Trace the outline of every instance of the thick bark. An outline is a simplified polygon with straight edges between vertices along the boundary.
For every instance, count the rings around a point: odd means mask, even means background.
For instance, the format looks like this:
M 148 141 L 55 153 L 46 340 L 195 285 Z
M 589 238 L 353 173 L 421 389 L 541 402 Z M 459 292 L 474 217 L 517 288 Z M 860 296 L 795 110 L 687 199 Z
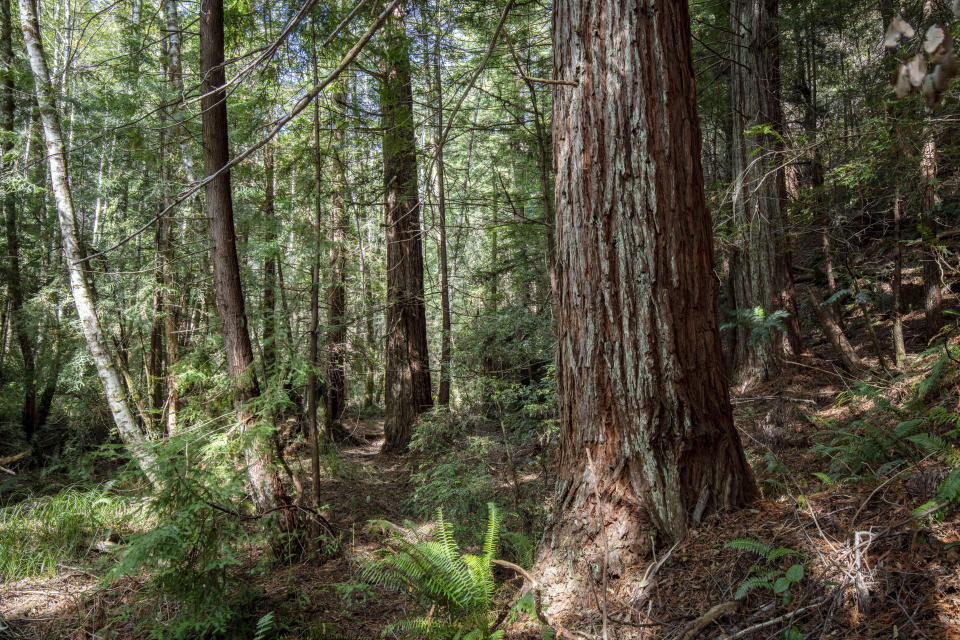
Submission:
M 325 423 L 328 439 L 340 435 L 340 424 L 346 405 L 345 365 L 346 343 L 346 290 L 345 286 L 346 268 L 346 239 L 349 222 L 346 199 L 345 123 L 334 121 L 333 126 L 334 152 L 332 156 L 334 181 L 332 187 L 333 192 L 332 249 L 330 260 L 330 283 L 327 294 L 328 314 L 328 329 L 326 339 L 326 386 L 327 394 Z M 347 100 L 345 82 L 338 79 L 333 90 L 333 103 L 339 117 L 345 115 Z
M 34 0 L 19 0 L 21 26 L 35 84 L 37 102 L 42 120 L 51 186 L 56 202 L 64 255 L 69 275 L 71 289 L 84 337 L 101 380 L 114 422 L 129 452 L 153 484 L 157 484 L 156 461 L 130 407 L 118 367 L 110 353 L 107 340 L 96 312 L 96 305 L 92 287 L 85 271 L 84 251 L 79 232 L 69 181 L 67 163 L 60 122 L 41 38 Z
M 223 0 L 203 0 L 200 10 L 200 43 L 201 47 L 203 160 L 205 176 L 218 175 L 206 184 L 205 193 L 210 251 L 217 305 L 225 348 L 228 373 L 236 386 L 235 400 L 241 429 L 246 433 L 254 426 L 255 417 L 247 403 L 260 393 L 252 366 L 253 354 L 248 329 L 236 245 L 230 172 L 221 170 L 229 161 L 226 95 L 222 87 L 225 81 L 224 58 Z M 286 504 L 287 499 L 278 475 L 272 467 L 269 443 L 253 440 L 246 445 L 244 452 L 250 486 L 256 506 L 262 511 Z
M 381 94 L 387 258 L 386 358 L 385 369 L 385 451 L 402 451 L 407 448 L 417 416 L 432 405 L 431 384 L 427 344 L 423 273 L 423 256 L 409 49 L 404 23 L 404 13 L 402 3 L 384 27 L 385 65 Z
M 789 244 L 785 233 L 784 216 L 785 185 L 782 158 L 783 114 L 781 100 L 779 63 L 778 0 L 731 0 L 731 29 L 738 36 L 731 41 L 731 71 L 733 200 L 734 224 L 739 235 L 737 251 L 732 262 L 735 304 L 738 310 L 760 310 L 765 318 L 780 308 L 788 312 L 787 332 L 792 350 L 799 352 L 802 348 L 795 300 Z M 739 384 L 766 380 L 779 373 L 783 352 L 782 336 L 774 330 L 767 339 L 751 339 L 751 327 L 742 325 L 738 330 L 734 363 L 734 379 Z M 744 132 L 755 126 L 769 126 L 774 133 Z
M 703 514 L 741 505 L 755 495 L 755 487 L 733 424 L 720 343 L 711 219 L 704 197 L 699 126 L 696 109 L 688 8 L 685 2 L 654 0 L 629 10 L 618 0 L 558 0 L 554 5 L 555 79 L 576 82 L 577 87 L 555 87 L 553 128 L 555 149 L 558 276 L 558 383 L 560 443 L 558 512 L 546 535 L 537 571 L 555 609 L 594 608 L 592 577 L 599 566 L 616 578 L 645 555 L 653 539 L 679 540 Z

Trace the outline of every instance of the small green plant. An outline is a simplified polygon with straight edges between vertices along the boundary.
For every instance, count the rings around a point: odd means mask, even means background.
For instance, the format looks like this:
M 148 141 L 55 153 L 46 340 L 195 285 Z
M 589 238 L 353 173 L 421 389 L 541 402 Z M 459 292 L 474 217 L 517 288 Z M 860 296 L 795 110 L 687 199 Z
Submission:
M 728 312 L 732 320 L 720 326 L 722 331 L 735 329 L 739 327 L 744 327 L 750 330 L 748 341 L 751 345 L 760 343 L 771 338 L 774 332 L 786 332 L 785 322 L 791 315 L 785 310 L 778 310 L 768 315 L 764 309 L 760 306 L 749 309 L 738 309 Z
M 745 598 L 753 589 L 766 589 L 782 597 L 782 604 L 787 605 L 790 600 L 790 588 L 804 578 L 804 569 L 801 563 L 794 563 L 784 570 L 777 564 L 782 558 L 791 557 L 798 557 L 802 558 L 802 554 L 792 549 L 782 547 L 774 548 L 758 540 L 746 538 L 739 538 L 726 543 L 725 547 L 749 552 L 759 557 L 761 561 L 750 567 L 747 578 L 740 584 L 734 596 L 737 601 Z
M 403 636 L 444 640 L 497 640 L 503 637 L 503 630 L 493 630 L 495 582 L 493 576 L 493 560 L 498 546 L 500 515 L 494 503 L 488 503 L 488 519 L 480 555 L 461 554 L 451 524 L 445 520 L 441 509 L 437 510 L 436 530 L 432 540 L 425 540 L 412 530 L 401 530 L 386 521 L 377 521 L 385 530 L 393 532 L 392 541 L 397 548 L 381 550 L 379 558 L 364 567 L 363 576 L 368 582 L 401 592 L 411 592 L 423 606 L 431 609 L 432 615 L 405 618 L 387 627 L 383 633 L 397 633 Z

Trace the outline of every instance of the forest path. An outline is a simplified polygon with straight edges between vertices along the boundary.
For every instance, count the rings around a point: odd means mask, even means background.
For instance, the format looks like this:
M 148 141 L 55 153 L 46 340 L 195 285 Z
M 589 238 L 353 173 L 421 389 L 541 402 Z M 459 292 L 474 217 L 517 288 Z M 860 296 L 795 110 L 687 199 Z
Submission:
M 362 562 L 383 546 L 382 537 L 370 524 L 371 520 L 384 519 L 399 524 L 412 515 L 403 509 L 410 492 L 408 458 L 380 452 L 384 439 L 383 418 L 349 418 L 342 424 L 356 441 L 342 446 L 335 452 L 321 457 L 320 495 L 323 514 L 339 534 L 338 551 L 319 564 L 311 561 L 274 567 L 256 582 L 266 597 L 258 603 L 258 616 L 273 610 L 282 616 L 288 611 L 300 629 L 307 629 L 317 637 L 377 637 L 385 626 L 403 616 L 410 601 L 401 595 L 379 591 L 375 594 L 361 581 Z M 296 463 L 305 471 L 310 469 L 309 451 L 304 450 L 297 456 Z M 305 492 L 310 496 L 313 491 L 309 473 L 303 473 Z M 292 602 L 299 603 L 291 611 Z
M 382 418 L 365 419 L 346 419 L 343 425 L 357 443 L 343 445 L 335 455 L 330 455 L 321 460 L 323 471 L 320 483 L 321 504 L 326 505 L 325 513 L 332 524 L 342 530 L 354 527 L 366 526 L 369 520 L 381 518 L 396 521 L 402 520 L 404 516 L 402 506 L 409 494 L 409 471 L 405 457 L 381 453 L 384 437 Z M 300 461 L 309 469 L 309 459 Z

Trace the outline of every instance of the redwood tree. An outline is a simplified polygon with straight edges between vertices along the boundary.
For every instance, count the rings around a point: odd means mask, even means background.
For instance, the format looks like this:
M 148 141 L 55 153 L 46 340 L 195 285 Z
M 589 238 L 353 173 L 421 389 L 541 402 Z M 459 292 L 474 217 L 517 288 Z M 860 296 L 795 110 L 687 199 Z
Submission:
M 223 335 L 228 373 L 236 385 L 236 401 L 240 425 L 247 438 L 255 422 L 255 416 L 248 406 L 249 401 L 260 393 L 252 367 L 253 353 L 249 335 L 236 246 L 230 172 L 222 169 L 229 162 L 228 127 L 225 91 L 223 0 L 204 0 L 201 5 L 200 32 L 202 79 L 202 128 L 204 173 L 208 178 L 216 174 L 205 186 L 206 211 L 217 306 Z M 278 476 L 272 467 L 269 448 L 253 439 L 245 448 L 244 455 L 254 501 L 259 509 L 268 510 L 288 500 Z
M 561 438 L 560 443 L 558 512 L 546 535 L 537 570 L 553 608 L 563 610 L 594 602 L 589 583 L 595 567 L 606 568 L 611 578 L 620 576 L 650 549 L 650 537 L 676 541 L 703 514 L 743 504 L 755 494 L 755 487 L 732 420 L 720 343 L 710 215 L 704 197 L 687 3 L 664 0 L 625 4 L 618 0 L 556 0 L 553 13 L 555 79 L 567 83 L 555 87 L 554 120 L 558 278 L 558 386 Z
M 781 93 L 778 12 L 779 0 L 731 0 L 731 31 L 735 36 L 731 41 L 731 112 L 733 121 L 731 134 L 733 217 L 737 237 L 735 253 L 731 265 L 735 308 L 742 311 L 761 310 L 762 318 L 755 313 L 755 320 L 765 320 L 778 309 L 789 312 L 787 327 L 793 352 L 800 352 L 800 331 L 796 306 L 789 246 L 785 233 L 785 186 L 782 136 L 784 127 Z M 782 336 L 776 331 L 768 331 L 768 337 L 757 339 L 752 334 L 753 326 L 745 324 L 738 327 L 732 372 L 737 383 L 768 380 L 779 371 L 783 352 Z
M 402 2 L 384 28 L 385 61 L 381 92 L 387 257 L 387 307 L 385 379 L 385 451 L 405 451 L 411 437 L 412 428 L 420 413 L 432 405 L 431 384 L 427 346 L 423 272 L 423 253 L 410 64 L 409 43 L 405 30 Z

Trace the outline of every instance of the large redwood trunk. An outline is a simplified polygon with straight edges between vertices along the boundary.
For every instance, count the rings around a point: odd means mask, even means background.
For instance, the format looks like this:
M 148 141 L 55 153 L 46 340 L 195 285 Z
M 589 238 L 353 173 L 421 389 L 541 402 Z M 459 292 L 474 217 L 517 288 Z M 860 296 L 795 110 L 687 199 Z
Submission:
M 240 425 L 245 437 L 256 421 L 248 402 L 260 393 L 252 367 L 253 353 L 249 335 L 236 246 L 230 172 L 222 171 L 206 185 L 205 192 L 210 249 L 217 303 L 226 354 L 227 371 L 236 385 L 236 403 Z M 226 95 L 222 88 L 225 80 L 224 57 L 223 0 L 203 0 L 201 7 L 200 32 L 202 76 L 202 112 L 203 161 L 205 177 L 216 173 L 229 162 Z M 255 504 L 262 511 L 288 502 L 278 476 L 272 467 L 269 443 L 254 440 L 247 444 L 244 453 L 251 490 Z
M 431 385 L 427 345 L 423 273 L 422 237 L 408 40 L 405 31 L 402 3 L 384 28 L 385 63 L 384 78 L 381 88 L 387 252 L 387 308 L 385 382 L 385 451 L 404 451 L 409 443 L 414 425 L 420 413 L 432 406 Z
M 801 346 L 789 244 L 785 232 L 785 189 L 782 134 L 783 126 L 779 64 L 778 0 L 731 0 L 731 29 L 737 36 L 730 41 L 731 67 L 733 206 L 737 248 L 732 265 L 734 304 L 740 311 L 755 310 L 768 317 L 777 310 L 784 310 L 791 314 L 786 326 L 792 350 L 799 353 Z M 765 339 L 757 339 L 748 325 L 738 327 L 733 366 L 734 378 L 738 384 L 766 380 L 779 373 L 783 352 L 782 334 L 772 330 Z M 744 132 L 756 126 L 770 126 L 775 133 Z
M 555 79 L 576 82 L 577 87 L 557 86 L 554 99 L 558 281 L 558 386 L 561 436 L 557 514 L 545 537 L 537 569 L 551 610 L 595 609 L 595 570 L 640 581 L 643 571 L 626 573 L 650 550 L 652 538 L 664 543 L 681 538 L 703 514 L 741 505 L 754 495 L 755 487 L 732 420 L 720 343 L 711 220 L 704 197 L 687 2 L 653 0 L 625 9 L 621 0 L 556 0 L 554 7 Z M 619 592 L 626 596 L 639 584 L 628 582 Z
M 328 320 L 326 373 L 327 397 L 326 430 L 329 439 L 344 435 L 340 424 L 346 405 L 345 363 L 346 345 L 346 237 L 350 221 L 346 203 L 345 125 L 342 119 L 346 116 L 346 88 L 344 80 L 338 80 L 334 88 L 333 101 L 339 118 L 334 123 L 333 183 L 332 239 L 333 246 L 330 265 L 330 285 L 328 291 Z

